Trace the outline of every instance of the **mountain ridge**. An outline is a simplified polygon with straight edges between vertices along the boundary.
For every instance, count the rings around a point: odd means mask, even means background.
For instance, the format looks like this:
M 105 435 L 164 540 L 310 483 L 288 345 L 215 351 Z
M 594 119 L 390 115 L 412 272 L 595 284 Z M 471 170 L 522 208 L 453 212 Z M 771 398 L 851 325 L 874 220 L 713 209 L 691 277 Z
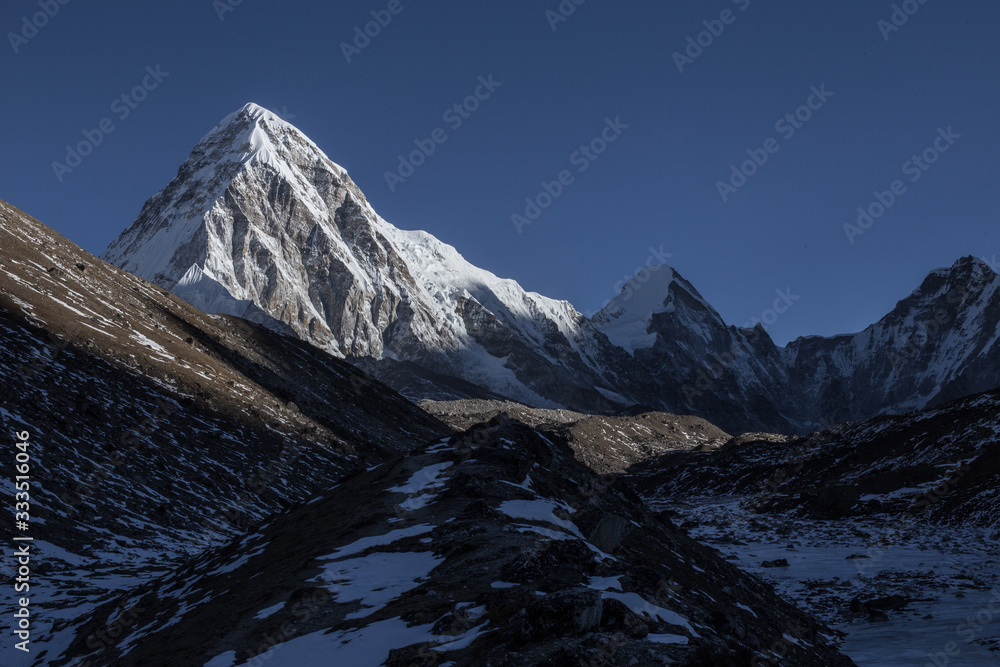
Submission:
M 908 296 L 888 315 L 861 332 L 831 338 L 805 337 L 777 347 L 760 325 L 748 330 L 732 326 L 672 267 L 648 267 L 624 284 L 621 293 L 589 319 L 567 302 L 550 299 L 468 263 L 455 248 L 422 231 L 403 231 L 380 218 L 347 173 L 296 128 L 255 104 L 249 104 L 217 125 L 196 147 L 170 184 L 146 203 L 136 220 L 101 257 L 167 288 L 201 309 L 241 316 L 279 330 L 287 330 L 337 356 L 374 360 L 376 368 L 401 361 L 483 387 L 486 391 L 540 408 L 566 407 L 587 412 L 612 412 L 637 404 L 703 416 L 731 432 L 754 430 L 805 432 L 836 421 L 920 408 L 962 392 L 983 391 L 1000 370 L 996 339 L 988 336 L 1000 323 L 1000 283 L 992 269 L 979 271 L 976 293 L 959 304 L 980 318 L 972 323 L 954 313 L 939 328 L 959 323 L 970 344 L 950 335 L 930 346 L 920 345 L 903 371 L 897 361 L 916 331 L 949 295 L 928 287 L 987 264 L 966 257 L 948 269 L 932 271 L 921 285 L 931 291 L 925 299 Z M 411 399 L 427 398 L 415 388 L 427 380 L 409 384 Z M 875 375 L 869 383 L 855 379 L 858 370 Z M 899 376 L 905 376 L 895 391 L 880 395 Z M 905 305 L 913 312 L 892 314 Z

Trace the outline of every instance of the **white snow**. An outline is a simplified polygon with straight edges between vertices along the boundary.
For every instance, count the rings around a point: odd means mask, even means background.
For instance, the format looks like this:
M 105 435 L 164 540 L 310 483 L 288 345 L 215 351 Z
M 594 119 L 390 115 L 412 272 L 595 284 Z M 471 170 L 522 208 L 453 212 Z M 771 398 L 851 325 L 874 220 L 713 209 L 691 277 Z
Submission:
M 432 492 L 444 486 L 445 481 L 442 475 L 443 471 L 452 466 L 452 461 L 428 466 L 413 474 L 405 484 L 389 488 L 388 491 L 409 494 L 409 498 L 399 505 L 404 511 L 412 511 L 423 508 L 431 502 L 438 495 Z
M 228 651 L 217 656 L 205 664 L 203 667 L 232 667 L 236 664 L 237 656 L 235 651 Z
M 548 523 L 562 528 L 580 539 L 584 539 L 578 528 L 571 521 L 557 517 L 553 511 L 557 509 L 562 509 L 570 513 L 576 512 L 564 502 L 547 499 L 539 499 L 537 500 L 511 500 L 505 501 L 498 507 L 499 511 L 514 519 L 524 519 Z
M 985 530 L 949 527 L 912 519 L 899 533 L 888 534 L 883 517 L 875 516 L 832 521 L 777 518 L 772 521 L 760 521 L 760 516 L 740 507 L 741 497 L 693 498 L 684 504 L 672 503 L 671 507 L 686 516 L 696 516 L 700 525 L 690 535 L 739 559 L 734 564 L 774 585 L 780 595 L 846 635 L 839 648 L 861 667 L 906 667 L 934 662 L 931 658 L 953 642 L 960 652 L 948 657 L 948 667 L 994 664 L 995 658 L 987 643 L 1000 644 L 1000 624 L 995 613 L 993 623 L 981 624 L 973 636 L 959 633 L 958 627 L 992 603 L 990 586 L 997 586 L 997 541 Z M 844 621 L 846 603 L 856 595 L 869 599 L 899 592 L 913 598 L 907 611 L 889 613 L 889 621 L 871 622 L 865 617 Z M 790 563 L 788 568 L 763 568 L 761 562 L 783 557 Z M 836 591 L 834 604 L 819 594 L 826 589 Z M 856 559 L 847 557 L 860 554 L 872 557 Z M 797 638 L 785 636 L 791 644 Z M 735 605 L 754 614 L 744 605 Z
M 193 264 L 184 274 L 172 290 L 174 294 L 199 309 L 207 313 L 224 314 L 236 316 L 243 316 L 252 302 L 245 300 L 236 299 L 229 290 L 196 264 Z
M 400 595 L 419 586 L 421 582 L 444 559 L 428 552 L 383 553 L 379 552 L 363 557 L 339 561 L 328 566 L 319 579 L 327 582 L 329 590 L 340 603 L 359 601 L 363 609 L 347 615 L 347 619 L 363 618 L 373 613 Z
M 273 615 L 283 609 L 286 603 L 285 602 L 281 602 L 273 606 L 260 611 L 253 618 L 257 620 L 262 620 L 267 618 Z
M 361 553 L 372 547 L 389 545 L 400 540 L 425 534 L 433 530 L 435 526 L 428 524 L 420 524 L 408 528 L 398 529 L 382 535 L 361 538 L 345 546 L 338 549 L 331 554 L 323 557 L 319 560 L 334 560 Z
M 650 347 L 655 343 L 656 335 L 647 332 L 653 314 L 671 311 L 666 302 L 674 276 L 673 270 L 667 266 L 658 266 L 644 269 L 626 283 L 619 295 L 613 299 L 593 317 L 594 323 L 614 344 L 631 352 Z
M 620 580 L 622 575 L 611 577 L 603 577 L 591 576 L 588 583 L 588 587 L 600 591 L 617 590 L 622 592 L 622 587 Z
M 166 349 L 159 344 L 138 332 L 133 330 L 130 334 L 132 338 L 133 338 L 142 345 L 173 359 L 172 355 L 169 355 Z
M 413 474 L 405 484 L 389 488 L 388 491 L 409 494 L 416 494 L 421 493 L 429 489 L 439 488 L 445 484 L 441 476 L 442 472 L 453 465 L 452 461 L 427 466 Z
M 647 601 L 637 593 L 625 593 L 602 591 L 602 597 L 614 599 L 623 603 L 634 613 L 638 615 L 647 615 L 651 618 L 660 620 L 669 624 L 683 627 L 689 631 L 693 637 L 700 638 L 700 636 L 683 616 Z

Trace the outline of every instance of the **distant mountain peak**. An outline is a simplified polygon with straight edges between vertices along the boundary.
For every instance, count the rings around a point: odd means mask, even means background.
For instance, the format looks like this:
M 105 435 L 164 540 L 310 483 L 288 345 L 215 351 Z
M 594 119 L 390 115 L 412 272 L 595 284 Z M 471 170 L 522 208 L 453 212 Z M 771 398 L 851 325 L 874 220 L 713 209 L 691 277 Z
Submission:
M 949 267 L 942 267 L 930 272 L 918 288 L 907 298 L 899 303 L 908 306 L 914 299 L 933 300 L 940 299 L 964 301 L 970 297 L 976 300 L 983 294 L 984 290 L 995 291 L 1000 285 L 1000 279 L 994 267 L 986 260 L 969 255 L 959 259 Z
M 672 311 L 673 307 L 670 290 L 675 278 L 674 270 L 665 264 L 649 267 L 644 267 L 622 285 L 621 292 L 591 318 L 594 324 L 615 344 L 631 352 L 637 349 L 651 347 L 655 342 L 657 334 L 648 332 L 652 314 Z
M 227 116 L 201 140 L 191 155 L 214 153 L 217 159 L 233 159 L 242 163 L 257 161 L 268 164 L 280 170 L 286 164 L 296 162 L 290 151 L 294 149 L 307 158 L 327 162 L 340 177 L 346 177 L 346 170 L 332 162 L 328 156 L 300 130 L 277 114 L 252 102 Z M 229 144 L 229 155 L 217 155 Z
M 992 279 L 998 275 L 998 270 L 999 266 L 987 259 L 970 255 L 960 258 L 952 267 L 952 271 L 969 269 L 978 272 L 987 279 Z
M 620 293 L 592 318 L 595 326 L 615 344 L 634 354 L 636 350 L 650 348 L 657 342 L 658 334 L 653 329 L 653 320 L 666 318 L 674 321 L 676 327 L 687 327 L 702 332 L 703 338 L 712 338 L 711 330 L 727 328 L 720 316 L 689 282 L 670 266 L 657 265 L 644 267 L 625 283 Z
M 973 274 L 985 277 L 988 279 L 997 274 L 997 267 L 985 258 L 982 258 L 971 255 L 967 255 L 956 260 L 952 265 L 945 267 L 941 267 L 930 272 L 928 277 L 939 275 L 948 276 L 952 276 L 961 274 L 965 275 L 969 275 Z

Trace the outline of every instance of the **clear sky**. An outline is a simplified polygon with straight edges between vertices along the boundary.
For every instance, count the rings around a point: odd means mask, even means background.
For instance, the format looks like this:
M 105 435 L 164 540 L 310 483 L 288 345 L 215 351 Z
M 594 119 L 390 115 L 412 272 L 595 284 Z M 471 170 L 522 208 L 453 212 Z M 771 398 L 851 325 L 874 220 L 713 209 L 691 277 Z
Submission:
M 224 116 L 251 100 L 283 114 L 349 171 L 379 213 L 401 228 L 423 228 L 456 247 L 473 263 L 591 313 L 616 294 L 616 285 L 659 251 L 734 325 L 760 317 L 786 287 L 798 300 L 769 327 L 776 341 L 859 330 L 890 310 L 932 270 L 969 254 L 990 258 L 1000 255 L 998 82 L 1000 78 L 1000 5 L 992 0 L 903 2 L 877 1 L 726 0 L 690 1 L 513 0 L 482 2 L 408 0 L 267 2 L 254 0 L 181 0 L 176 2 L 7 0 L 0 10 L 3 125 L 0 135 L 0 195 L 96 254 L 136 217 L 144 201 L 169 182 L 196 142 Z M 439 127 L 447 138 L 405 182 L 388 184 L 385 175 Z M 565 171 L 566 185 L 539 217 L 518 232 L 511 218 Z M 56 174 L 52 162 L 67 162 L 66 147 L 89 139 L 101 141 L 72 171 Z M 896 200 L 859 235 L 844 231 L 877 198 Z M 491 77 L 500 84 L 459 117 L 444 114 Z M 768 160 L 743 182 L 731 169 L 754 157 Z M 378 36 L 344 49 L 374 16 L 388 25 L 367 27 Z M 589 154 L 577 151 L 603 135 L 615 140 Z M 934 163 L 906 163 L 927 149 Z

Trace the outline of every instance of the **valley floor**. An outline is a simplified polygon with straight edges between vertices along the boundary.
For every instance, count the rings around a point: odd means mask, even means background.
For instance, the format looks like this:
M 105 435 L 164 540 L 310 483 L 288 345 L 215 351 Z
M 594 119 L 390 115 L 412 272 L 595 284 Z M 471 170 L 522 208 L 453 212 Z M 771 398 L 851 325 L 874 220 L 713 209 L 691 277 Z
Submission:
M 897 524 L 871 517 L 830 520 L 805 519 L 755 513 L 741 506 L 742 497 L 715 496 L 667 501 L 660 506 L 678 513 L 674 520 L 688 530 L 690 536 L 718 550 L 744 570 L 771 583 L 782 596 L 843 634 L 840 649 L 861 667 L 921 666 L 948 667 L 1000 665 L 1000 540 L 980 529 L 946 527 L 913 519 Z M 783 559 L 788 565 L 772 566 Z

